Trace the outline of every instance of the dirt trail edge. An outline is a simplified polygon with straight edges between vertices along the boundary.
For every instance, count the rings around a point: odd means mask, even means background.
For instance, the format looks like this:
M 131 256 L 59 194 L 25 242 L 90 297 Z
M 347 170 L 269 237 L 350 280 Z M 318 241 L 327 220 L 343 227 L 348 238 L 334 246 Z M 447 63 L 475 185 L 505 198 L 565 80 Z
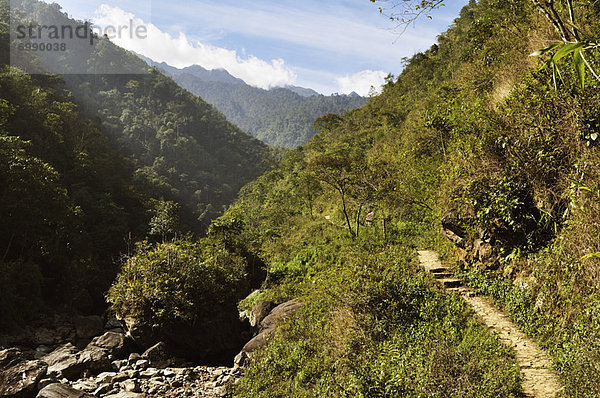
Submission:
M 419 258 L 421 265 L 437 279 L 448 290 L 458 292 L 461 296 L 474 310 L 488 328 L 505 344 L 512 347 L 516 353 L 516 359 L 520 367 L 523 378 L 522 387 L 527 397 L 552 398 L 557 396 L 562 387 L 549 358 L 534 341 L 527 337 L 503 312 L 498 309 L 486 298 L 477 296 L 474 290 L 463 286 L 461 281 L 452 276 L 452 271 L 441 263 L 437 253 L 430 251 L 419 251 Z

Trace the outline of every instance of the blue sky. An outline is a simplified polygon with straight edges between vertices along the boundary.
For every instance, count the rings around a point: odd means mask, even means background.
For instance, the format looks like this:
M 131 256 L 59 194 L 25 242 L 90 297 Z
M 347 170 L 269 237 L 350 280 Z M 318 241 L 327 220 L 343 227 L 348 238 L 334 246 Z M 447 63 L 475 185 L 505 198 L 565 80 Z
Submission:
M 385 2 L 372 3 L 368 0 L 251 0 L 191 0 L 184 2 L 149 0 L 56 0 L 68 14 L 79 19 L 92 20 L 99 26 L 116 25 L 132 20 L 149 27 L 149 35 L 146 39 L 116 38 L 112 40 L 118 44 L 156 60 L 180 67 L 198 64 L 208 69 L 223 68 L 252 85 L 265 88 L 289 84 L 312 88 L 324 94 L 358 92 L 366 96 L 371 85 L 378 87 L 388 73 L 399 74 L 402 69 L 402 59 L 429 48 L 435 41 L 436 37 L 448 27 L 468 0 L 451 0 L 442 8 L 434 13 L 432 19 L 423 18 L 400 35 L 391 21 L 379 13 L 378 6 L 385 6 Z

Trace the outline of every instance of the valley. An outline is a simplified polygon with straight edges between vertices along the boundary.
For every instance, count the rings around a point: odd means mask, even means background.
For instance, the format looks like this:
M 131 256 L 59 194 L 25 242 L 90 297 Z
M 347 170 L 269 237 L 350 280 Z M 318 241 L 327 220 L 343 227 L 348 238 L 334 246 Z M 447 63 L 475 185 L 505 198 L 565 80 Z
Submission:
M 179 69 L 127 50 L 104 35 L 55 53 L 22 52 L 9 22 L 71 26 L 82 24 L 59 5 L 31 0 L 0 1 L 0 335 L 0 397 L 399 397 L 596 397 L 600 372 L 600 244 L 599 59 L 600 4 L 586 1 L 468 0 L 435 43 L 403 60 L 399 76 L 389 75 L 368 98 L 353 94 L 323 95 L 296 82 L 284 60 L 267 61 L 213 45 L 195 45 L 163 32 L 159 39 L 175 42 L 197 59 L 214 53 L 268 88 L 252 85 L 224 68 L 194 64 Z M 447 2 L 364 2 L 397 28 L 441 19 Z M 275 46 L 280 37 L 263 38 L 270 51 L 277 48 L 300 65 L 306 57 L 288 55 L 307 46 L 308 28 L 288 39 L 298 47 Z M 206 35 L 220 44 L 232 36 L 248 46 L 276 27 L 244 36 L 241 25 L 234 32 Z M 340 89 L 348 82 L 364 89 L 362 78 L 382 75 L 363 62 L 361 73 L 336 75 Z M 288 3 L 249 15 L 264 18 L 272 13 L 305 15 Z M 183 9 L 160 3 L 161 17 Z M 356 59 L 364 49 L 350 31 Z M 372 32 L 354 20 L 343 27 Z M 173 45 L 173 65 L 183 60 Z M 235 20 L 235 14 L 223 14 L 222 21 Z M 187 15 L 198 3 L 182 6 Z M 215 4 L 200 4 L 208 14 Z

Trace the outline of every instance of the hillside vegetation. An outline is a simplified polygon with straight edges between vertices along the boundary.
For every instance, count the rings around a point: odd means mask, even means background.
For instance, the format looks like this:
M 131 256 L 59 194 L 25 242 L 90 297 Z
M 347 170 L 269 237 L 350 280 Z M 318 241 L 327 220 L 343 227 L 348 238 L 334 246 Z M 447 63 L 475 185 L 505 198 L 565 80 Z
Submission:
M 135 55 L 113 44 L 106 38 L 97 38 L 94 47 L 86 42 L 67 52 L 48 52 L 26 64 L 28 71 L 47 67 L 55 71 L 64 69 L 65 88 L 70 91 L 83 116 L 90 119 L 99 118 L 102 122 L 102 130 L 114 148 L 127 157 L 133 165 L 135 180 L 154 196 L 178 202 L 181 206 L 182 219 L 185 228 L 199 233 L 236 197 L 238 189 L 268 169 L 269 152 L 266 146 L 227 121 L 223 115 L 212 106 L 181 88 L 171 79 L 154 69 L 148 68 L 147 64 Z M 69 18 L 58 6 L 30 0 L 12 2 L 14 13 L 24 20 L 51 22 L 59 26 L 77 26 L 79 22 Z M 71 74 L 82 70 L 87 74 Z
M 269 168 L 270 152 L 266 146 L 230 123 L 215 108 L 185 90 L 138 58 L 102 38 L 94 46 L 84 43 L 81 47 L 40 58 L 33 52 L 25 53 L 21 69 L 9 66 L 11 46 L 9 34 L 9 12 L 25 24 L 35 20 L 52 21 L 56 24 L 78 26 L 57 6 L 29 0 L 20 2 L 0 2 L 0 198 L 0 329 L 43 310 L 64 304 L 84 312 L 101 311 L 105 305 L 104 295 L 118 272 L 120 256 L 134 252 L 136 241 L 147 237 L 154 242 L 190 232 L 201 234 L 235 197 L 239 189 Z M 61 64 L 66 72 L 84 67 L 91 73 L 60 76 L 45 73 L 45 68 L 53 63 Z M 108 68 L 113 63 L 132 74 L 118 75 L 93 73 Z
M 450 29 L 428 51 L 414 55 L 399 78 L 387 83 L 382 94 L 371 99 L 366 106 L 341 116 L 329 115 L 315 122 L 320 133 L 305 146 L 290 152 L 281 167 L 247 186 L 234 206 L 214 224 L 220 238 L 258 254 L 268 266 L 268 278 L 260 293 L 240 303 L 247 310 L 258 300 L 284 301 L 296 297 L 307 303 L 264 349 L 255 354 L 238 390 L 240 396 L 398 396 L 510 396 L 518 393 L 518 380 L 509 355 L 477 325 L 456 297 L 439 294 L 415 266 L 415 248 L 435 248 L 475 286 L 494 297 L 519 325 L 552 355 L 568 396 L 597 396 L 599 338 L 598 289 L 600 201 L 598 137 L 599 85 L 589 74 L 584 88 L 568 53 L 555 70 L 543 64 L 559 49 L 537 58 L 528 55 L 561 40 L 559 35 L 531 1 L 483 0 L 467 5 Z M 581 21 L 580 34 L 593 40 L 599 33 L 600 6 L 574 1 L 574 19 Z M 595 49 L 584 54 L 591 67 L 598 71 Z M 440 231 L 442 224 L 446 235 L 454 234 L 455 246 Z M 559 14 L 568 16 L 568 10 L 556 3 Z

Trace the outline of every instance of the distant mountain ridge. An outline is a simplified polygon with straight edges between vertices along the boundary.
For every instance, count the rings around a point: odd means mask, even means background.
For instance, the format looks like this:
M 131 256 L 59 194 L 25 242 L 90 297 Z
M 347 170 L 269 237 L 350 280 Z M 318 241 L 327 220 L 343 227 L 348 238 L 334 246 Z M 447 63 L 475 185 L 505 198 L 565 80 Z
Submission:
M 164 62 L 157 63 L 148 58 L 138 54 L 138 56 L 150 64 L 170 75 L 189 74 L 194 76 L 203 81 L 218 82 L 232 84 L 246 84 L 243 80 L 235 77 L 230 74 L 224 69 L 218 69 L 208 70 L 198 65 L 194 65 L 180 69 L 172 66 Z
M 288 86 L 283 87 L 290 90 L 299 95 L 304 97 L 308 97 L 320 95 L 319 93 L 312 89 L 295 86 L 288 85 Z
M 343 113 L 364 106 L 368 99 L 357 94 L 324 96 L 311 89 L 295 86 L 279 87 L 267 90 L 250 86 L 240 79 L 233 76 L 224 69 L 207 70 L 199 65 L 195 65 L 180 69 L 163 62 L 159 63 L 143 56 L 139 56 L 150 65 L 160 70 L 172 78 L 182 87 L 199 96 L 222 112 L 228 120 L 267 144 L 291 148 L 306 144 L 316 132 L 312 126 L 315 119 L 330 113 Z

